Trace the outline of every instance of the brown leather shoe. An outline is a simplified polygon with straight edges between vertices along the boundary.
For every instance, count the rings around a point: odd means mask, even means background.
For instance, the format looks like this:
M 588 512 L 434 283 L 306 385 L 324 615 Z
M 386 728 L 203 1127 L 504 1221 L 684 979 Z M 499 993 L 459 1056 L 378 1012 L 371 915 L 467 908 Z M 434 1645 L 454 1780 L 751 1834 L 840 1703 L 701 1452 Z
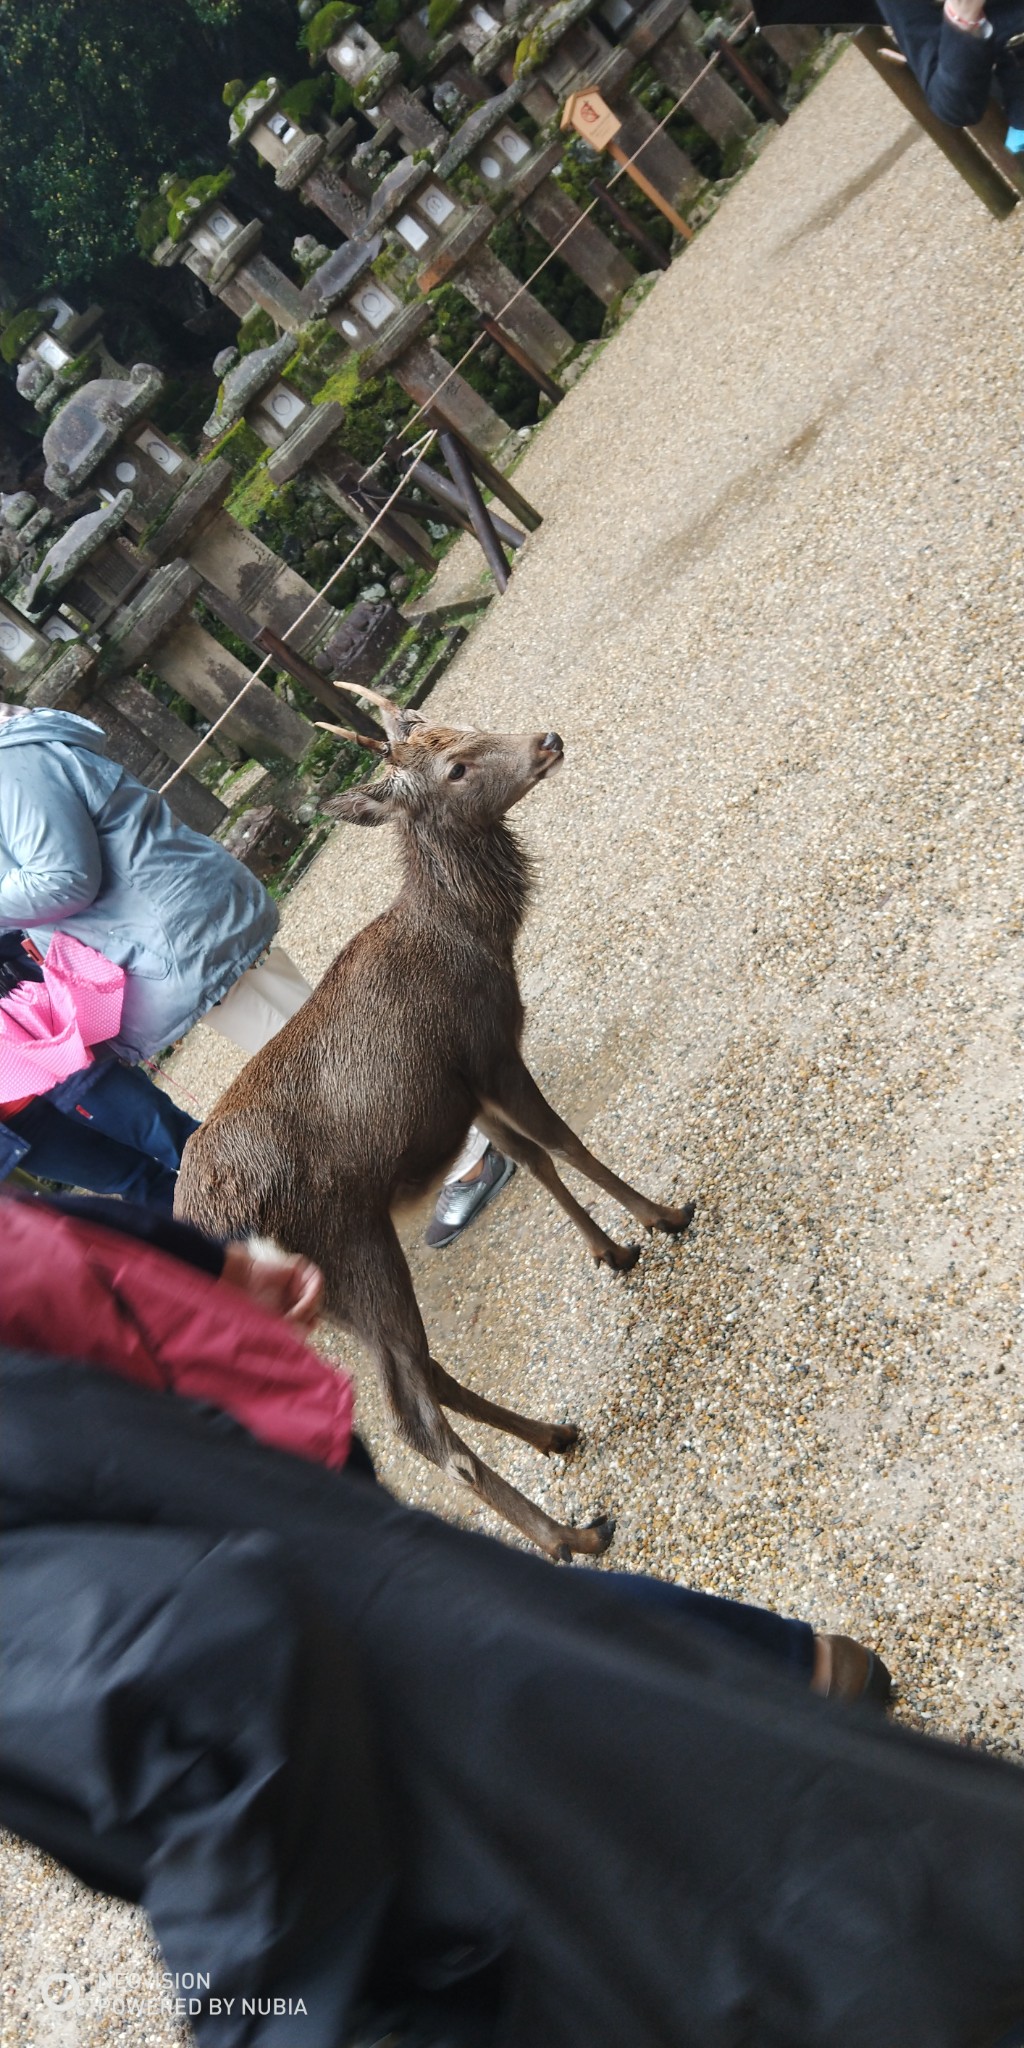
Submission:
M 884 1709 L 891 1699 L 892 1676 L 878 1655 L 854 1639 L 842 1634 L 815 1634 L 817 1653 L 812 1689 L 822 1696 L 850 1703 L 870 1704 Z

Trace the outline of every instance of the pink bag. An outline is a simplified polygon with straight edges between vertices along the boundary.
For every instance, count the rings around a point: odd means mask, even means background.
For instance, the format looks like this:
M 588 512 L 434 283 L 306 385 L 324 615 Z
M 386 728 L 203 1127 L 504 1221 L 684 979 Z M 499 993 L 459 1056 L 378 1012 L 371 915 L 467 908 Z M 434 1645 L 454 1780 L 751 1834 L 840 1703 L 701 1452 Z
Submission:
M 120 1023 L 126 972 L 68 934 L 56 933 L 51 941 L 42 967 L 43 982 L 24 982 L 0 1002 L 0 1102 L 11 1102 L 43 1093 L 92 1063 L 91 1046 L 116 1036 Z

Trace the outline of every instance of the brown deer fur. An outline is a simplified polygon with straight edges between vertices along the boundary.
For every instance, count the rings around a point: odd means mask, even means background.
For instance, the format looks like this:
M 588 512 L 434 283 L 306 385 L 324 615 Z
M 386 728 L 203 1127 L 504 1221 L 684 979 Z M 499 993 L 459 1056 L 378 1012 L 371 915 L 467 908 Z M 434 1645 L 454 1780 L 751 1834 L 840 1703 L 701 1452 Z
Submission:
M 400 832 L 404 878 L 396 901 L 345 946 L 306 1004 L 250 1062 L 185 1147 L 175 1212 L 224 1237 L 259 1231 L 314 1259 L 325 1272 L 328 1312 L 363 1341 L 376 1361 L 388 1409 L 399 1434 L 555 1558 L 604 1550 L 614 1526 L 606 1518 L 582 1529 L 561 1526 L 501 1479 L 455 1434 L 443 1410 L 519 1435 L 544 1453 L 571 1451 L 578 1431 L 514 1415 L 462 1387 L 433 1359 L 391 1212 L 430 1186 L 455 1158 L 474 1119 L 500 1149 L 531 1170 L 578 1225 L 596 1260 L 624 1270 L 635 1262 L 638 1248 L 615 1244 L 561 1183 L 552 1153 L 612 1195 L 649 1230 L 685 1231 L 694 1211 L 655 1204 L 622 1182 L 589 1152 L 545 1100 L 519 1054 L 523 1015 L 513 955 L 530 888 L 529 860 L 504 819 L 507 811 L 562 761 L 559 736 L 496 735 L 429 726 L 378 699 L 388 738 L 376 743 L 385 763 L 380 777 L 332 801 L 336 816 L 365 825 L 392 822 Z

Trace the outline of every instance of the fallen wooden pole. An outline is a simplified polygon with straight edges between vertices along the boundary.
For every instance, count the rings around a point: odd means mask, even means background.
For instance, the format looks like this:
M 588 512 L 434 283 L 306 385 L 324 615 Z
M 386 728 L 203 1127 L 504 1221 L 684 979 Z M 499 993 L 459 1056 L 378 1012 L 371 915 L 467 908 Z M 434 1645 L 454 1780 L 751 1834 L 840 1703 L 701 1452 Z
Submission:
M 473 524 L 473 528 L 499 591 L 504 592 L 509 582 L 509 570 L 496 533 L 461 442 L 451 430 L 442 430 L 438 437 L 441 450 L 452 477 L 462 496 Z
M 530 532 L 537 530 L 542 522 L 542 515 L 538 513 L 499 469 L 474 446 L 464 447 L 464 453 L 476 476 L 522 524 Z M 437 431 L 453 431 L 446 420 L 431 410 L 426 413 L 427 423 Z
M 474 531 L 469 513 L 456 486 L 420 458 L 410 466 L 407 475 L 409 483 L 418 482 L 437 502 L 440 516 L 465 529 Z M 524 545 L 525 536 L 488 507 L 488 515 L 500 540 L 505 544 L 517 549 Z M 418 517 L 423 518 L 430 508 L 415 505 L 413 501 L 402 498 L 395 501 L 398 506 L 415 512 Z
M 340 699 L 329 678 L 323 675 L 269 628 L 263 628 L 255 637 L 255 644 L 272 657 L 274 661 L 312 694 L 320 704 L 338 714 Z M 355 701 L 346 697 L 344 705 L 345 722 L 361 735 L 370 738 L 380 738 L 380 730 Z

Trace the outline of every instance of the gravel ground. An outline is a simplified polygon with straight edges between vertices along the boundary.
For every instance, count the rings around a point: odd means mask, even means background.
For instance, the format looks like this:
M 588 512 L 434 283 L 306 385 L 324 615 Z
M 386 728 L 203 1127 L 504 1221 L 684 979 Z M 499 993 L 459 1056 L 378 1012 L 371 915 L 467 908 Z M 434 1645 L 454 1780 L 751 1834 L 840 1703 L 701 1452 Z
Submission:
M 563 1517 L 616 1513 L 612 1562 L 761 1602 L 876 1642 L 899 1678 L 901 1715 L 927 1728 L 1017 1754 L 1023 1686 L 1020 1487 L 1022 1198 L 1018 1169 L 1024 915 L 1019 815 L 1022 584 L 1020 398 L 1024 223 L 994 223 L 854 52 L 842 58 L 536 439 L 517 476 L 546 522 L 432 700 L 436 714 L 493 728 L 560 730 L 568 768 L 520 813 L 542 875 L 521 948 L 530 1059 L 541 1085 L 600 1155 L 646 1189 L 700 1205 L 688 1239 L 650 1243 L 629 1277 L 595 1270 L 571 1225 L 522 1174 L 467 1239 L 442 1256 L 416 1249 L 422 1214 L 405 1231 L 434 1347 L 456 1374 L 511 1405 L 580 1422 L 585 1443 L 566 1468 L 483 1432 L 475 1439 L 500 1470 Z M 17 1848 L 6 1856 L 11 1926 L 5 2048 L 60 2039 L 168 2048 L 163 2025 L 92 2017 L 61 2037 L 38 2022 L 38 1971 L 139 1964 L 139 1924 Z M 311 975 L 389 896 L 395 876 L 385 835 L 339 830 L 285 906 L 284 941 Z M 389 1440 L 359 1359 L 361 1421 L 390 1486 L 451 1516 L 465 1503 Z M 179 1099 L 209 1104 L 234 1069 L 230 1051 L 200 1028 L 176 1060 Z M 594 1210 L 622 1237 L 624 1221 L 601 1196 Z

